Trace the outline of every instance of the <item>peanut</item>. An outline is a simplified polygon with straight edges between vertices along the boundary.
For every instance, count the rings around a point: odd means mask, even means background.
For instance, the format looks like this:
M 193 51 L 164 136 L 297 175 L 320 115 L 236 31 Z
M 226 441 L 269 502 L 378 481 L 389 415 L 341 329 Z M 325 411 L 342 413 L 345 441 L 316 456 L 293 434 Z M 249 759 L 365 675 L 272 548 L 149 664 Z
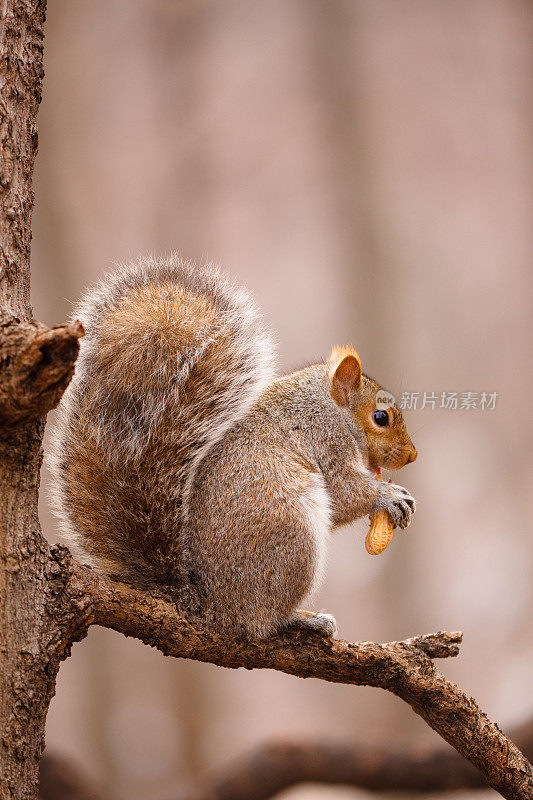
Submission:
M 365 540 L 365 547 L 368 553 L 372 555 L 377 555 L 382 553 L 389 545 L 394 535 L 394 527 L 386 511 L 382 511 L 370 516 L 370 527 Z M 377 472 L 377 479 L 382 480 L 381 468 Z

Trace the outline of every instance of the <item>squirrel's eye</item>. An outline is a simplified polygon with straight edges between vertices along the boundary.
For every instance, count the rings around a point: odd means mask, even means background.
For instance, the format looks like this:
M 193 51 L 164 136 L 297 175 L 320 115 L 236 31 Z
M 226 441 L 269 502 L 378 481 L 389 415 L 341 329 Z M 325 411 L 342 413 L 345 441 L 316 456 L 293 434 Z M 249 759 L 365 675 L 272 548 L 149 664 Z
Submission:
M 372 415 L 373 420 L 375 424 L 381 427 L 388 426 L 389 422 L 389 415 L 385 410 L 381 410 L 377 409 L 379 410 L 374 411 Z

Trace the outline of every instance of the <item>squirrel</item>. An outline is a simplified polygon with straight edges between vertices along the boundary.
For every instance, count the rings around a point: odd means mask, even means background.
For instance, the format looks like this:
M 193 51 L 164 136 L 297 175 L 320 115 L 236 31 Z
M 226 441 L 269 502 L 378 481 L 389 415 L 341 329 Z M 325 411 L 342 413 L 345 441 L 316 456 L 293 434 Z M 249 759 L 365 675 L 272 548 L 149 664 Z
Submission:
M 281 377 L 274 378 L 274 345 L 247 291 L 231 284 L 214 266 L 197 267 L 173 255 L 167 258 L 144 258 L 111 274 L 86 294 L 73 313 L 85 328 L 74 376 L 61 402 L 50 454 L 53 508 L 72 548 L 87 563 L 114 578 L 169 594 L 177 605 L 201 621 L 205 628 L 248 637 L 266 637 L 293 625 L 331 637 L 337 632 L 333 615 L 296 610 L 317 589 L 323 577 L 331 531 L 364 516 L 386 510 L 395 526 L 406 528 L 415 510 L 415 500 L 404 487 L 375 479 L 378 468 L 398 469 L 418 456 L 397 405 L 378 410 L 375 397 L 382 387 L 362 371 L 360 357 L 352 347 L 335 347 L 328 360 Z

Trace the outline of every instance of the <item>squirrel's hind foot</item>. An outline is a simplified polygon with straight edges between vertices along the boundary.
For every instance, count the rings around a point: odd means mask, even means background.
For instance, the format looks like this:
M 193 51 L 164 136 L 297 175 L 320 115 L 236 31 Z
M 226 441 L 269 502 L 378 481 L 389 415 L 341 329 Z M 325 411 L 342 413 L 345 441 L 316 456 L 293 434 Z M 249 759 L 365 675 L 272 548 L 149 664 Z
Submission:
M 314 632 L 322 636 L 329 638 L 333 638 L 337 633 L 337 624 L 335 619 L 331 614 L 323 613 L 317 613 L 301 610 L 297 610 L 288 622 L 288 628 L 296 628 Z

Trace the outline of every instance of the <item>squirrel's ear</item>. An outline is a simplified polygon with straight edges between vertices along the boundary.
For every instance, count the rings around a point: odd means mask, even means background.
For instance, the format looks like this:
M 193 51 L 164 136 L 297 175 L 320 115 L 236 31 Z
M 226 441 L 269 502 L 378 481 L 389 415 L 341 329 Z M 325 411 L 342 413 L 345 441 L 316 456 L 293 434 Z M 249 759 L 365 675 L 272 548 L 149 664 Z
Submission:
M 361 362 L 358 354 L 353 348 L 347 347 L 335 347 L 329 359 L 330 369 L 329 373 L 331 385 L 331 394 L 336 403 L 340 406 L 344 406 L 349 405 L 355 392 L 359 389 L 361 383 L 362 373 Z

